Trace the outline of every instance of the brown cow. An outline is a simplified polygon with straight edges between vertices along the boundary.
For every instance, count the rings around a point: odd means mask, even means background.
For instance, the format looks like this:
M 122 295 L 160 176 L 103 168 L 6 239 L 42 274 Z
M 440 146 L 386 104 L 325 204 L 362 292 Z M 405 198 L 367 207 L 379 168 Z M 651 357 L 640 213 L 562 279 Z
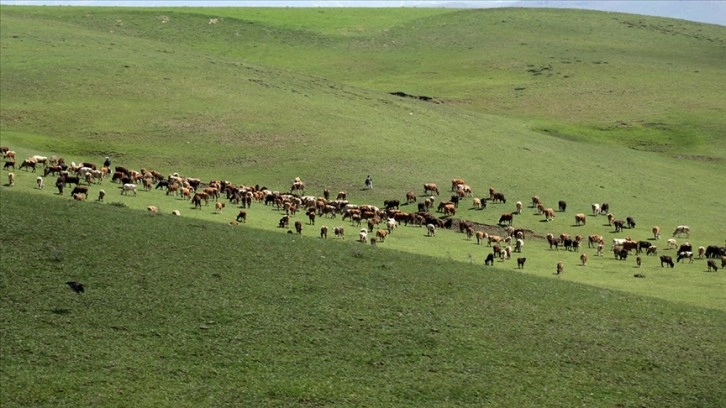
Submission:
M 557 264 L 556 267 L 556 275 L 560 275 L 564 270 L 564 265 L 563 261 L 560 260 Z
M 236 221 L 240 222 L 241 221 L 245 223 L 246 223 L 246 220 L 247 214 L 245 210 L 241 210 L 238 214 L 236 218 Z
M 295 229 L 297 233 L 297 234 L 301 235 L 302 231 L 302 222 L 298 221 L 295 221 Z
M 384 242 L 388 234 L 388 232 L 387 230 L 379 229 L 376 233 L 376 237 L 380 242 Z
M 327 240 L 328 228 L 327 226 L 322 226 L 320 230 L 320 237 Z
M 463 179 L 453 178 L 451 184 L 451 191 L 453 191 L 457 190 L 457 186 L 460 185 L 465 184 L 465 182 Z
M 436 184 L 432 183 L 427 183 L 423 185 L 424 187 L 424 194 L 436 193 L 436 195 L 439 195 L 439 190 Z
M 498 223 L 498 224 L 503 225 L 506 223 L 510 225 L 512 225 L 513 219 L 513 214 L 511 213 L 502 213 L 500 217 Z
M 415 192 L 411 191 L 410 191 L 406 193 L 406 199 L 407 203 L 417 202 L 417 198 Z
M 587 254 L 583 253 L 582 253 L 580 257 L 581 263 L 582 261 L 582 266 L 586 266 L 588 259 L 588 258 Z
M 545 208 L 543 213 L 544 213 L 546 221 L 550 221 L 555 218 L 555 211 L 551 208 Z
M 575 215 L 575 224 L 578 225 L 586 225 L 586 215 L 583 213 L 579 213 Z
M 707 264 L 708 270 L 709 272 L 713 269 L 714 272 L 718 270 L 718 268 L 715 259 L 708 259 Z

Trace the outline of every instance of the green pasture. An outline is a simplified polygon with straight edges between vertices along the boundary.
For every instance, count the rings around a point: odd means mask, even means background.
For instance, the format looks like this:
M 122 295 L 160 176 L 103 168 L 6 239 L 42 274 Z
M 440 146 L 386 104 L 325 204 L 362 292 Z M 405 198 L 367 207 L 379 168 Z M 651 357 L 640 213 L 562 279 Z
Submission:
M 230 226 L 240 208 L 228 203 L 221 215 L 155 189 L 124 197 L 110 179 L 92 187 L 86 203 L 58 194 L 49 175 L 42 191 L 34 187 L 38 173 L 15 169 L 16 185 L 8 186 L 7 170 L 0 171 L 0 247 L 2 263 L 1 406 L 680 406 L 723 406 L 726 287 L 723 271 L 707 272 L 705 258 L 663 269 L 655 256 L 617 261 L 608 250 L 612 238 L 650 239 L 663 255 L 677 256 L 665 243 L 677 225 L 690 225 L 692 234 L 676 240 L 697 246 L 726 245 L 723 187 L 726 183 L 725 27 L 614 13 L 559 10 L 126 8 L 40 7 L 1 6 L 0 11 L 0 144 L 15 151 L 19 160 L 37 154 L 100 164 L 107 155 L 116 165 L 288 191 L 293 178 L 302 177 L 308 195 L 345 191 L 351 203 L 379 205 L 414 190 L 423 201 L 423 183 L 437 183 L 442 191 L 436 202 L 448 200 L 451 178 L 464 178 L 478 197 L 487 197 L 490 186 L 506 194 L 507 202 L 475 211 L 470 198 L 463 199 L 454 218 L 473 222 L 490 233 L 504 233 L 498 216 L 513 211 L 518 200 L 526 206 L 513 225 L 527 230 L 524 270 L 512 259 L 484 267 L 483 260 L 492 249 L 452 229 L 427 237 L 423 227 L 401 226 L 375 248 L 355 242 L 358 227 L 340 219 L 318 218 L 312 226 L 302 212 L 293 218 L 304 223 L 302 237 L 277 227 L 282 211 L 254 202 L 245 224 Z M 543 238 L 547 233 L 603 234 L 607 246 L 602 258 L 584 244 L 579 253 L 550 250 Z M 635 217 L 637 227 L 616 234 L 603 216 L 590 215 L 590 204 L 606 202 L 617 218 Z M 560 199 L 569 206 L 548 223 L 529 204 L 534 194 L 555 210 Z M 321 225 L 346 227 L 346 240 L 318 238 Z M 79 297 L 64 285 L 70 279 L 86 283 L 89 291 Z M 434 98 L 428 102 L 389 94 L 397 91 Z M 575 213 L 588 213 L 587 226 L 574 226 Z M 664 229 L 661 240 L 651 240 L 654 224 Z M 364 190 L 363 179 L 370 173 L 375 189 Z M 559 260 L 565 262 L 565 273 L 553 275 Z M 99 188 L 108 192 L 104 202 L 95 201 Z M 147 213 L 148 205 L 159 206 L 160 216 Z M 580 266 L 580 253 L 589 255 L 588 266 Z

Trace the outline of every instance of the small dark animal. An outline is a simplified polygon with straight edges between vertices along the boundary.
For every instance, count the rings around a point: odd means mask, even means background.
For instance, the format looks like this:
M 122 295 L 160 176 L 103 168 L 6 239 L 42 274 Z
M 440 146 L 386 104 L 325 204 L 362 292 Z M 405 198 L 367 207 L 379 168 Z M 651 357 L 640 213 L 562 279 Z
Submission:
M 526 258 L 524 257 L 519 257 L 521 258 L 517 258 L 517 264 L 519 269 L 523 269 L 524 267 L 525 261 L 526 263 Z
M 491 253 L 489 254 L 488 254 L 484 262 L 485 265 L 492 265 L 493 267 L 494 261 L 494 255 L 495 254 Z
M 636 273 L 638 274 L 634 274 L 634 277 L 639 278 L 645 278 L 645 275 L 640 273 Z
M 65 283 L 75 292 L 79 294 L 79 295 L 85 291 L 83 284 L 78 282 L 73 281 L 69 281 Z
M 660 256 L 661 264 L 661 265 L 663 268 L 665 263 L 666 264 L 670 266 L 670 268 L 673 268 L 674 267 L 674 263 L 671 256 Z
M 562 212 L 565 212 L 566 210 L 567 204 L 564 200 L 560 200 L 558 203 L 559 210 Z
M 715 259 L 709 259 L 707 262 L 708 271 L 710 272 L 713 268 L 713 271 L 717 271 L 718 269 Z
M 633 217 L 627 217 L 626 219 L 627 225 L 629 229 L 635 228 L 636 224 L 633 218 Z

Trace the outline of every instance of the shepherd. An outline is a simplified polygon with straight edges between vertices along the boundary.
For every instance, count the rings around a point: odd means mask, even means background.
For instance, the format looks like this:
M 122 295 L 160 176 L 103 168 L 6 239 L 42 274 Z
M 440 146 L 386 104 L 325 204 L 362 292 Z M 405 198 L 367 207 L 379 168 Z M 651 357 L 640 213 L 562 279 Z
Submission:
M 373 181 L 370 175 L 367 175 L 366 179 L 365 180 L 365 184 L 367 189 L 373 189 Z

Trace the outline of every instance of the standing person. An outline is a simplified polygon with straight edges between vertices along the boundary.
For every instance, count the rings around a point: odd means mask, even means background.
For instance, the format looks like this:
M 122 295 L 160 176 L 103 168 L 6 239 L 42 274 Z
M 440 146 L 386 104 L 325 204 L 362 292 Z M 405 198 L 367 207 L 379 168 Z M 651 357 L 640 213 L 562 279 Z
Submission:
M 104 160 L 103 166 L 110 169 L 111 162 L 109 156 L 105 157 L 105 162 Z
M 368 189 L 373 189 L 373 181 L 370 175 L 367 175 L 367 176 L 365 180 L 365 184 Z

